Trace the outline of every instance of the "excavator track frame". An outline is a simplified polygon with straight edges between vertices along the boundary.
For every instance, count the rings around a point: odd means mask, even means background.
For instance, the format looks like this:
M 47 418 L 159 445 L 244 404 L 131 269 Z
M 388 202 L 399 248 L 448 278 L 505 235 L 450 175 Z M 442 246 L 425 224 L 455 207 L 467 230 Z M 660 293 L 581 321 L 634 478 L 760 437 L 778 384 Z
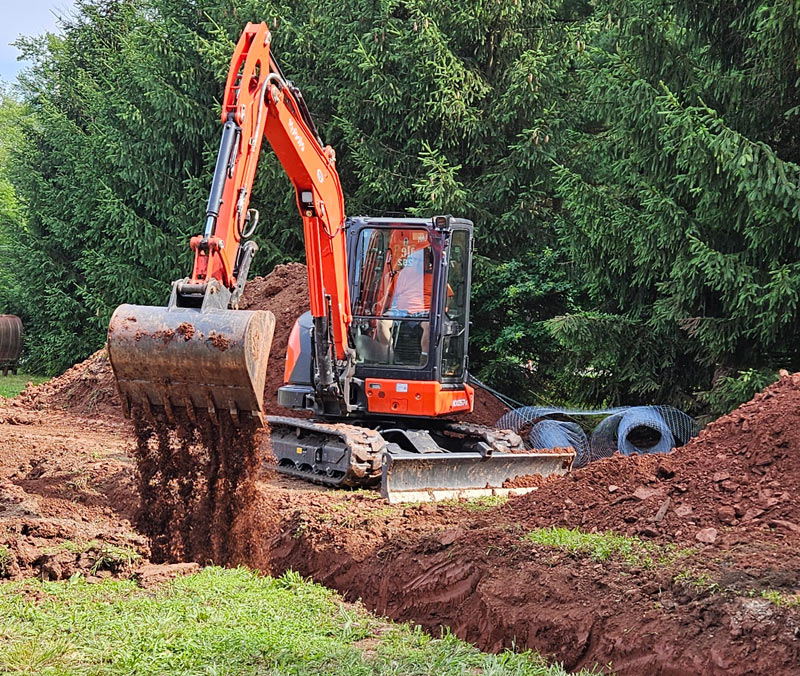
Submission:
M 339 422 L 332 423 L 278 416 L 267 416 L 271 451 L 268 455 L 268 467 L 281 473 L 300 478 L 319 484 L 335 487 L 364 487 L 377 485 L 381 478 L 383 453 L 388 445 L 377 430 Z M 336 470 L 328 472 L 312 469 L 322 467 L 323 458 L 313 456 L 336 454 L 339 450 L 343 453 L 335 464 Z M 330 447 L 333 442 L 343 444 L 344 448 Z M 320 440 L 328 439 L 320 448 Z M 331 470 L 334 463 L 326 463 Z
M 525 450 L 520 438 L 514 432 L 468 423 L 445 422 L 435 432 L 451 433 L 462 439 L 466 446 L 481 450 L 454 451 L 429 443 L 425 452 L 410 451 L 391 439 L 401 434 L 431 438 L 428 430 L 375 429 L 357 424 L 318 421 L 268 415 L 270 437 L 267 467 L 283 474 L 330 487 L 373 487 L 380 483 L 380 493 L 389 503 L 420 502 L 524 493 L 532 489 L 504 486 L 507 482 L 522 476 L 564 474 L 570 470 L 575 456 L 571 450 L 544 453 Z

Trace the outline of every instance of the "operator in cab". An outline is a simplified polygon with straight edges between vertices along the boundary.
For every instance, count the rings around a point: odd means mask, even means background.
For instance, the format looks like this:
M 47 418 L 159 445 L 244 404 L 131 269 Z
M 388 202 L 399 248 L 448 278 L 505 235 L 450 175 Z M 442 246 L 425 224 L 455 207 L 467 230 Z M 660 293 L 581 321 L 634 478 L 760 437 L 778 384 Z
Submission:
M 431 246 L 427 241 L 424 246 L 413 251 L 404 259 L 402 267 L 397 271 L 391 290 L 391 301 L 382 316 L 400 319 L 429 319 L 433 278 L 433 256 Z M 421 321 L 420 351 L 420 365 L 427 364 L 430 321 Z M 391 333 L 394 319 L 385 319 L 378 323 L 377 341 L 388 345 L 391 340 Z

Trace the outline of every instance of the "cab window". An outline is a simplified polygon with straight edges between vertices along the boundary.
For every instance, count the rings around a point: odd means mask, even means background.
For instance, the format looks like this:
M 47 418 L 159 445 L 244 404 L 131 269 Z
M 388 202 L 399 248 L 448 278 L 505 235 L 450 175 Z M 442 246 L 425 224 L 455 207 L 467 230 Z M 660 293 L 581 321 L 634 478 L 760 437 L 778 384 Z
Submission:
M 353 310 L 357 357 L 361 363 L 381 365 L 424 366 L 428 359 L 430 336 L 429 328 L 433 282 L 433 253 L 427 230 L 414 228 L 366 228 L 359 234 L 355 276 Z

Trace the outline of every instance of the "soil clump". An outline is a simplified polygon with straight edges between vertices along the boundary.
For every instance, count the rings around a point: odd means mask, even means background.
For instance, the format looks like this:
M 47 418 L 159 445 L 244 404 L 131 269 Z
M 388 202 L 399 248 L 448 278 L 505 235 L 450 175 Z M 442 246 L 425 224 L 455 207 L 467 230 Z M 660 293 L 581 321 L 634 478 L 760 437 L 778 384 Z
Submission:
M 23 392 L 14 399 L 15 406 L 26 408 L 32 410 L 55 409 L 81 416 L 100 418 L 122 418 L 121 405 L 106 349 L 103 348 L 69 369 L 61 375 L 39 385 L 28 385 Z

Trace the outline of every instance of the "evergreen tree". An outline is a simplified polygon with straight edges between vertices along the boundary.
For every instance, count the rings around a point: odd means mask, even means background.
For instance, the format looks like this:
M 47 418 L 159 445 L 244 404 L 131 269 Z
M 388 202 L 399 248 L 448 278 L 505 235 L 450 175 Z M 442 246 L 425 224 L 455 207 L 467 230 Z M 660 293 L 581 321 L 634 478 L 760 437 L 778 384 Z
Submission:
M 663 400 L 691 405 L 696 394 L 720 408 L 736 404 L 723 393 L 734 392 L 737 400 L 761 385 L 777 367 L 800 368 L 798 348 L 800 272 L 798 231 L 800 168 L 797 164 L 800 136 L 798 42 L 800 38 L 800 9 L 794 2 L 695 2 L 599 1 L 593 38 L 580 67 L 587 94 L 583 126 L 575 125 L 569 151 L 557 164 L 558 194 L 562 201 L 561 232 L 589 300 L 586 311 L 552 320 L 551 329 L 574 358 L 571 374 L 575 390 L 591 401 Z M 745 387 L 731 386 L 739 372 Z

